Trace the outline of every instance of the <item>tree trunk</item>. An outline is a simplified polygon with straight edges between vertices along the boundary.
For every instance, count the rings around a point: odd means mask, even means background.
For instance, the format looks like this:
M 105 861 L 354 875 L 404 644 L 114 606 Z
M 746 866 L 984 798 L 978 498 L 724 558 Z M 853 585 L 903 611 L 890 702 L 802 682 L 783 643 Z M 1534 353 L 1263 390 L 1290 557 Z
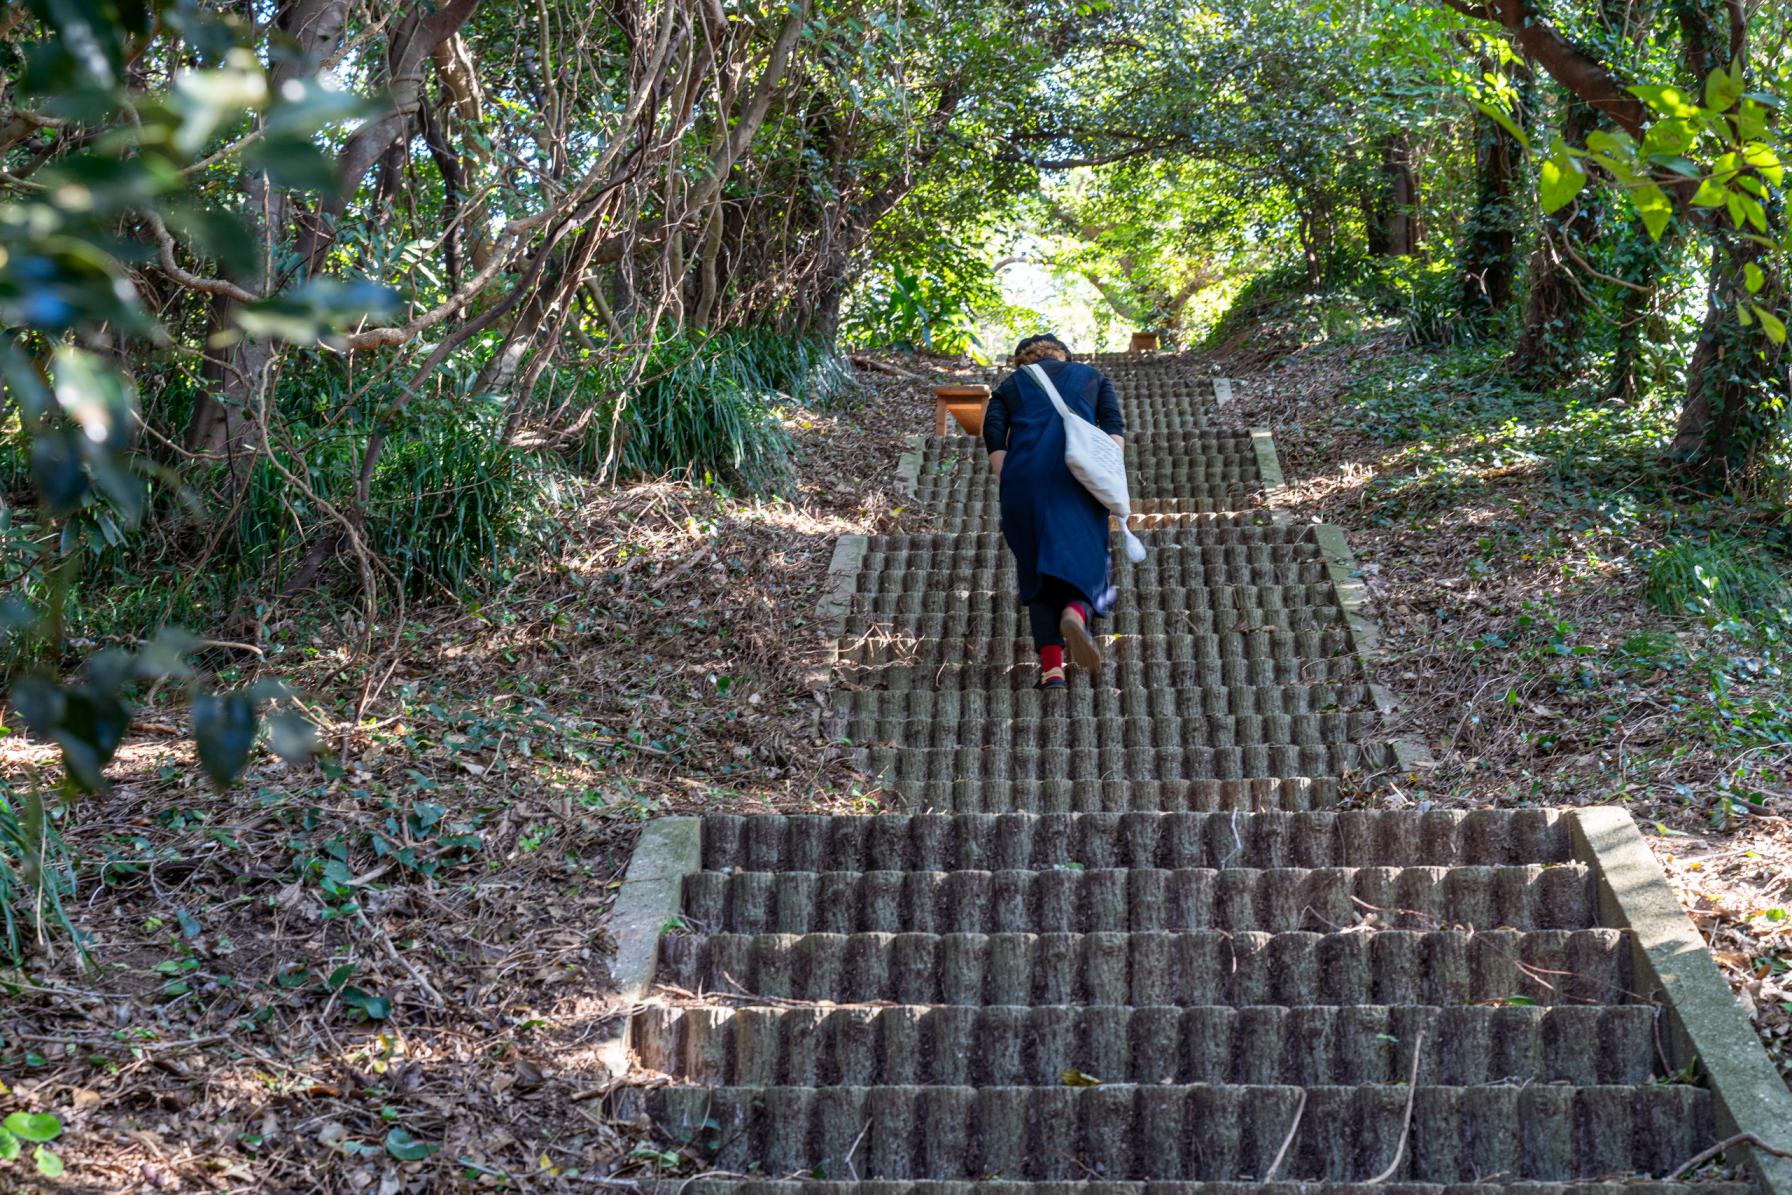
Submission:
M 1584 282 L 1575 276 L 1573 262 L 1597 236 L 1600 214 L 1598 193 L 1590 187 L 1568 209 L 1545 216 L 1539 240 L 1529 260 L 1524 321 L 1519 340 L 1507 363 L 1512 372 L 1539 387 L 1559 382 L 1579 357 L 1586 313 L 1591 297 Z M 1568 144 L 1579 146 L 1593 129 L 1597 118 L 1591 106 L 1568 96 L 1561 133 Z
M 1752 319 L 1749 327 L 1742 324 L 1741 307 L 1755 302 L 1771 309 L 1785 305 L 1782 281 L 1769 271 L 1760 245 L 1739 232 L 1728 230 L 1714 235 L 1713 258 L 1707 294 L 1707 309 L 1687 372 L 1687 390 L 1668 456 L 1691 465 L 1704 478 L 1733 489 L 1747 479 L 1763 452 L 1775 445 L 1792 398 L 1786 345 L 1774 343 Z M 1750 263 L 1764 270 L 1767 283 L 1752 295 L 1745 286 L 1745 270 Z
M 1493 315 L 1507 308 L 1513 298 L 1517 264 L 1518 233 L 1521 221 L 1515 193 L 1523 176 L 1523 146 L 1497 122 L 1483 115 L 1475 116 L 1477 197 L 1465 231 L 1465 251 L 1462 268 L 1462 304 L 1464 315 L 1474 326 L 1485 327 Z M 1528 71 L 1520 83 L 1520 110 L 1516 116 L 1522 126 L 1529 114 L 1532 86 Z
M 1624 288 L 1615 335 L 1613 358 L 1606 393 L 1607 397 L 1629 402 L 1636 399 L 1642 392 L 1642 350 L 1647 338 L 1645 334 L 1659 319 L 1655 306 L 1659 293 L 1659 280 L 1669 255 L 1678 246 L 1677 222 L 1659 243 L 1650 238 L 1638 219 L 1629 232 L 1630 250 L 1622 267 L 1622 277 L 1630 286 Z
M 1409 136 L 1404 132 L 1386 135 L 1381 141 L 1381 162 L 1376 175 L 1377 185 L 1365 210 L 1368 251 L 1372 256 L 1391 257 L 1409 256 L 1416 252 L 1421 242 L 1418 177 Z

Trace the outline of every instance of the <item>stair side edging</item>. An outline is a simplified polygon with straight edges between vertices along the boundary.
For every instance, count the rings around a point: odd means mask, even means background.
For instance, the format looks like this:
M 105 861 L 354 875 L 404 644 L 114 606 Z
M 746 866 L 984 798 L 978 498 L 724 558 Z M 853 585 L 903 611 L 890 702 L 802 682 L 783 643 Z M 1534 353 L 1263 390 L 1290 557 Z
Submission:
M 1674 1061 L 1697 1060 L 1713 1096 L 1716 1113 L 1728 1134 L 1751 1133 L 1774 1148 L 1792 1153 L 1792 1094 L 1738 1007 L 1701 934 L 1685 911 L 1629 813 L 1611 805 L 1573 812 L 1574 853 L 1595 871 L 1602 921 L 1628 931 L 1638 974 L 1647 976 L 1665 997 L 1673 1031 Z M 1744 1145 L 1750 1166 L 1766 1195 L 1792 1195 L 1792 1158 L 1777 1157 Z
M 910 449 L 899 457 L 897 477 L 900 490 L 912 497 L 918 494 L 920 470 L 922 466 L 928 438 L 921 434 L 912 434 L 906 438 Z
M 639 836 L 609 915 L 608 930 L 617 947 L 610 969 L 625 1014 L 597 1045 L 598 1060 L 614 1078 L 628 1073 L 633 1016 L 627 1009 L 644 998 L 651 987 L 658 964 L 660 936 L 682 910 L 685 877 L 702 870 L 701 818 L 685 816 L 657 818 L 647 823 Z
M 1349 635 L 1365 671 L 1365 680 L 1370 675 L 1380 643 L 1379 627 L 1363 611 L 1369 600 L 1368 589 L 1357 574 L 1358 570 L 1342 529 L 1331 524 L 1313 525 L 1314 541 L 1319 548 L 1340 607 L 1343 611 Z M 1433 766 L 1434 760 L 1427 746 L 1419 740 L 1407 737 L 1388 739 L 1400 769 L 1408 773 Z M 1384 686 L 1370 682 L 1369 688 L 1378 709 L 1386 718 L 1398 710 L 1398 703 Z
M 1286 492 L 1285 478 L 1271 429 L 1254 427 L 1249 430 L 1262 487 L 1261 506 L 1270 513 L 1273 522 L 1278 525 L 1286 525 L 1289 516 L 1285 506 Z
M 844 633 L 857 589 L 857 579 L 869 546 L 869 537 L 855 534 L 842 536 L 837 540 L 830 562 L 825 590 L 816 611 L 824 636 L 836 640 Z

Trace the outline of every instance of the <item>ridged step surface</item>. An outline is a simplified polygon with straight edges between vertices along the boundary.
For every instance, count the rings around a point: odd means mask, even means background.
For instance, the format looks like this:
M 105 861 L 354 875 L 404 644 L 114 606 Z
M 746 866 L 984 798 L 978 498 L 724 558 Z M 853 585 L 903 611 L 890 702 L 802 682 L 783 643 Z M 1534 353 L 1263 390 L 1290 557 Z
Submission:
M 1708 1092 L 1687 1086 L 1422 1086 L 1416 1091 L 1407 1150 L 1398 1152 L 1408 1093 L 1402 1084 L 1340 1087 L 1129 1085 L 1078 1088 L 1058 1087 L 677 1087 L 649 1093 L 649 1111 L 667 1130 L 697 1135 L 713 1120 L 717 1168 L 738 1171 L 756 1163 L 765 1173 L 845 1176 L 856 1172 L 888 1178 L 996 1177 L 1059 1181 L 1083 1177 L 1213 1180 L 1264 1174 L 1281 1147 L 1304 1095 L 1304 1113 L 1280 1174 L 1292 1179 L 1339 1181 L 1368 1178 L 1399 1158 L 1394 1178 L 1457 1184 L 1495 1175 L 1546 1181 L 1664 1172 L 1683 1161 L 1714 1135 Z
M 684 902 L 687 920 L 706 929 L 736 933 L 1044 933 L 1188 930 L 1283 931 L 1339 929 L 1358 924 L 1371 912 L 1379 925 L 1397 928 L 1582 929 L 1594 924 L 1594 897 L 1587 872 L 1577 865 L 1519 867 L 1256 869 L 1067 868 L 1056 870 L 861 871 L 700 873 L 686 879 Z
M 1047 694 L 1033 689 L 984 691 L 870 690 L 834 693 L 833 708 L 840 727 L 861 722 L 878 725 L 915 720 L 976 721 L 1017 719 L 1063 721 L 1097 719 L 1123 725 L 1138 719 L 1186 720 L 1214 716 L 1289 716 L 1368 712 L 1377 708 L 1374 691 L 1365 683 L 1332 685 L 1314 684 L 1230 688 L 1098 689 L 1091 686 Z
M 1241 607 L 1215 610 L 1145 610 L 1121 605 L 1099 628 L 1109 639 L 1156 638 L 1179 634 L 1205 636 L 1334 631 L 1346 625 L 1342 608 L 1334 603 L 1290 608 Z M 1017 640 L 1031 634 L 1025 610 L 1005 604 L 975 612 L 946 611 L 894 619 L 857 615 L 849 618 L 842 637 L 847 643 L 884 638 L 907 640 L 926 639 L 950 647 L 969 640 Z
M 1694 1183 L 1626 1182 L 1432 1184 L 1396 1182 L 1373 1185 L 1358 1183 L 1109 1182 L 939 1181 L 876 1181 L 774 1180 L 695 1178 L 657 1184 L 656 1191 L 668 1195 L 1750 1195 L 1756 1189 L 1747 1183 L 1706 1181 Z
M 871 748 L 865 752 L 867 771 L 887 781 L 900 784 L 999 782 L 1067 778 L 1073 781 L 1094 781 L 1116 775 L 1163 781 L 1273 777 L 1324 777 L 1397 766 L 1398 760 L 1387 743 L 1347 743 L 1307 745 L 1271 744 L 1231 747 L 1183 747 L 1017 748 L 1000 752 L 976 746 L 941 748 Z
M 664 978 L 686 990 L 812 1001 L 974 1005 L 1242 1005 L 1451 1004 L 1515 1001 L 1544 1005 L 1611 1001 L 1631 990 L 1626 942 L 1619 930 L 1430 932 L 1363 928 L 1358 932 L 1235 932 L 939 934 L 920 933 L 670 935 L 661 943 Z
M 1153 684 L 1186 688 L 1230 687 L 1257 688 L 1303 683 L 1356 683 L 1366 678 L 1362 662 L 1355 654 L 1302 658 L 1289 651 L 1286 655 L 1249 658 L 1234 655 L 1194 660 L 1141 662 L 1122 660 L 1105 662 L 1097 674 L 1078 673 L 1079 685 L 1111 690 L 1143 691 Z M 916 689 L 974 691 L 1031 690 L 1037 678 L 1036 664 L 946 663 L 932 667 L 922 664 L 877 665 L 842 663 L 837 668 L 841 684 L 855 688 L 898 690 Z
M 1183 718 L 1140 716 L 1109 717 L 1102 725 L 1066 717 L 1006 718 L 965 717 L 928 719 L 848 719 L 843 735 L 859 743 L 907 745 L 904 749 L 976 746 L 1004 752 L 1052 749 L 1098 749 L 1104 739 L 1128 748 L 1216 748 L 1255 745 L 1320 746 L 1358 741 L 1373 735 L 1380 722 L 1374 711 L 1363 712 L 1260 716 L 1197 715 Z
M 955 1181 L 853 1181 L 693 1178 L 658 1184 L 657 1192 L 667 1195 L 1753 1195 L 1755 1188 L 1748 1183 L 1711 1181 L 1676 1183 L 1643 1181 L 1554 1183 L 1523 1181 L 1446 1184 L 1391 1182 L 1379 1184 L 1333 1182 L 1313 1183 L 1088 1181 L 1036 1182 L 1001 1180 Z
M 906 784 L 901 788 L 912 808 L 928 811 L 988 814 L 1021 811 L 1053 814 L 1079 812 L 1127 812 L 1302 811 L 1332 807 L 1338 800 L 1338 780 L 1325 776 L 1174 781 L 1103 778 L 1092 780 L 1073 780 L 1060 775 L 1045 780 L 948 779 Z
M 1359 1006 L 1139 1008 L 897 1006 L 877 1008 L 653 1008 L 641 1017 L 637 1042 L 644 1064 L 694 1083 L 717 1086 L 951 1085 L 966 1086 L 1052 1086 L 1071 1071 L 1106 1083 L 1296 1085 L 1404 1084 L 1416 1060 L 1429 1082 L 1471 1087 L 1527 1079 L 1543 1083 L 1641 1085 L 1653 1077 L 1657 1010 L 1646 1005 L 1526 1007 Z
M 821 815 L 711 815 L 703 821 L 703 866 L 710 871 L 920 870 L 1050 868 L 1074 865 L 1091 868 L 1450 866 L 1569 862 L 1573 854 L 1568 817 L 1548 810 L 1380 812 L 1217 814 L 1193 812 L 1147 813 L 900 815 L 837 817 Z
M 1148 612 L 1170 621 L 1185 613 L 1197 615 L 1209 612 L 1236 612 L 1241 619 L 1251 618 L 1256 612 L 1285 611 L 1315 608 L 1338 608 L 1334 588 L 1327 583 L 1249 586 L 1215 585 L 1195 588 L 1157 587 L 1122 594 L 1120 610 Z M 896 616 L 952 614 L 964 620 L 959 626 L 973 629 L 981 618 L 1001 618 L 1000 609 L 1016 605 L 1014 594 L 982 590 L 931 589 L 920 593 L 862 594 L 853 600 L 853 611 L 863 617 L 891 618 Z

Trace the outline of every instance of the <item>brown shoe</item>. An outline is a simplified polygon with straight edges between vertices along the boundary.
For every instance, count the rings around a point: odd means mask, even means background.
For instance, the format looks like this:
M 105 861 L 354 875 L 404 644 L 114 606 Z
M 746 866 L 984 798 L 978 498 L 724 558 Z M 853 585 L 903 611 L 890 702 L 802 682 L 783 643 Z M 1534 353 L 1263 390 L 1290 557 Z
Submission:
M 1096 673 L 1101 666 L 1103 657 L 1081 614 L 1075 608 L 1067 607 L 1062 613 L 1060 621 L 1060 631 L 1065 641 L 1065 651 L 1077 665 L 1089 673 Z

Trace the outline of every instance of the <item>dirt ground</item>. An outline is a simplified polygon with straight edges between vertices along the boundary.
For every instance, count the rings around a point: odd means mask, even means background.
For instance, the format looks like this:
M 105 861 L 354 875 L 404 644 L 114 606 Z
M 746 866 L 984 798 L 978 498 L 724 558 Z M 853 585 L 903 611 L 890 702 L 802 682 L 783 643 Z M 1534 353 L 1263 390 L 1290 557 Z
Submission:
M 62 1178 L 37 1179 L 25 1158 L 0 1164 L 0 1190 L 358 1192 L 627 1189 L 653 1160 L 640 1126 L 621 1113 L 591 1050 L 602 1026 L 621 1014 L 606 984 L 606 913 L 637 827 L 657 813 L 756 809 L 872 811 L 880 800 L 821 731 L 823 646 L 809 622 L 837 536 L 922 528 L 895 482 L 905 436 L 929 426 L 932 403 L 920 381 L 867 372 L 864 398 L 841 412 L 790 411 L 799 482 L 787 502 L 736 501 L 674 479 L 584 494 L 567 510 L 563 548 L 497 595 L 414 610 L 396 643 L 368 665 L 350 600 L 332 620 L 295 612 L 274 621 L 235 677 L 278 673 L 306 692 L 337 753 L 327 764 L 295 770 L 270 758 L 228 793 L 193 779 L 175 710 L 149 709 L 113 769 L 114 792 L 66 811 L 62 833 L 77 856 L 108 865 L 71 903 L 91 964 L 64 949 L 0 981 L 0 1110 L 50 1111 L 62 1120 Z M 1397 517 L 1369 481 L 1405 468 L 1393 449 L 1349 429 L 1344 395 L 1354 371 L 1397 345 L 1377 341 L 1294 350 L 1256 345 L 1212 362 L 1241 377 L 1240 420 L 1274 427 L 1296 516 L 1344 526 L 1375 598 L 1389 654 L 1382 675 L 1404 703 L 1402 731 L 1428 741 L 1439 765 L 1423 778 L 1381 777 L 1361 797 L 1391 806 L 1590 803 L 1621 795 L 1665 833 L 1654 845 L 1784 1066 L 1792 1056 L 1792 998 L 1783 985 L 1792 928 L 1764 916 L 1792 900 L 1792 839 L 1783 792 L 1720 833 L 1674 786 L 1712 786 L 1731 762 L 1674 746 L 1670 673 L 1634 684 L 1621 701 L 1580 698 L 1525 653 L 1463 654 L 1540 593 L 1606 637 L 1659 620 L 1640 602 L 1636 577 L 1527 560 L 1522 542 L 1556 532 L 1540 471 L 1489 477 L 1516 545 L 1488 567 L 1473 517 Z M 0 768 L 15 783 L 50 765 L 42 749 L 0 738 Z M 1610 714 L 1597 741 L 1576 741 L 1574 726 Z

